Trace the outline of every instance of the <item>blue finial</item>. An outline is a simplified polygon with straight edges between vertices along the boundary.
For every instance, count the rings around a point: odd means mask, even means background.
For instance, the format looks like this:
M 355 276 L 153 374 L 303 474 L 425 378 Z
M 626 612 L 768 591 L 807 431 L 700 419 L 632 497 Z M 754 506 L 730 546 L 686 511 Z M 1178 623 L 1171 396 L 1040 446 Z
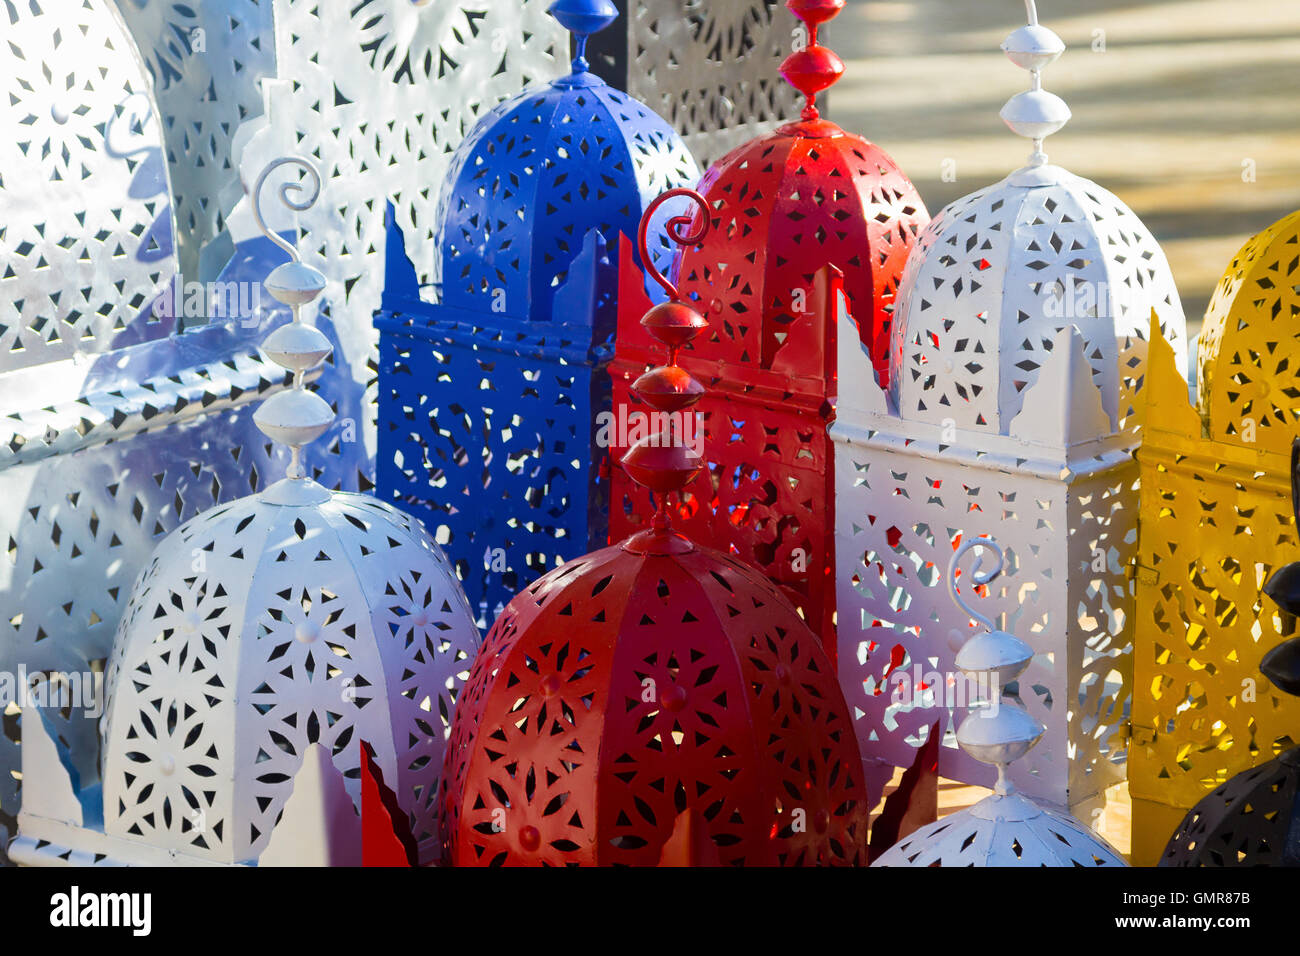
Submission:
M 575 52 L 571 67 L 575 74 L 588 72 L 589 64 L 584 55 L 588 37 L 610 25 L 620 15 L 612 0 L 555 0 L 547 10 L 564 28 L 575 35 Z

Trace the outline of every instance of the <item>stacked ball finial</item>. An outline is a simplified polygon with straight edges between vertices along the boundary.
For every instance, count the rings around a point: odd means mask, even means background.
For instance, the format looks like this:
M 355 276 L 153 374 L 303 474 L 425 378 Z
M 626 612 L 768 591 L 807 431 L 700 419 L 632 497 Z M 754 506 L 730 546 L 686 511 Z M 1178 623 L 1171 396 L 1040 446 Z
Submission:
M 1020 677 L 1032 661 L 1033 649 L 1008 632 L 996 629 L 990 619 L 967 604 L 957 587 L 958 569 L 965 554 L 976 547 L 991 550 L 997 555 L 997 566 L 983 573 L 978 563 L 970 573 L 972 588 L 986 587 L 1000 574 L 1006 558 L 1000 546 L 988 539 L 967 539 L 954 553 L 949 565 L 948 581 L 951 599 L 969 616 L 983 626 L 984 631 L 964 642 L 955 659 L 956 667 L 969 678 L 984 674 L 996 679 L 989 684 L 999 689 Z M 968 713 L 957 729 L 958 744 L 980 762 L 996 766 L 998 775 L 994 788 L 994 794 L 1008 796 L 1016 791 L 1007 776 L 1007 767 L 1034 746 L 1044 734 L 1045 727 L 1018 705 L 998 702 L 987 710 Z
M 817 36 L 818 27 L 835 16 L 844 8 L 845 0 L 789 0 L 787 5 L 807 30 L 806 45 L 793 53 L 782 63 L 781 75 L 805 97 L 805 106 L 800 117 L 805 121 L 816 121 L 820 115 L 816 103 L 816 96 L 837 82 L 844 74 L 845 64 L 834 51 L 819 44 Z
M 677 363 L 679 350 L 708 326 L 698 311 L 683 302 L 676 286 L 652 269 L 651 276 L 662 285 L 670 300 L 649 309 L 640 322 L 653 339 L 667 348 L 668 363 L 644 373 L 632 384 L 632 391 L 658 414 L 653 417 L 666 426 L 638 440 L 622 458 L 623 467 L 632 479 L 650 491 L 657 504 L 649 535 L 665 539 L 670 534 L 671 522 L 667 503 L 670 495 L 679 494 L 704 466 L 703 456 L 691 446 L 683 414 L 694 407 L 705 393 L 703 386 Z M 691 216 L 675 216 L 666 223 L 671 240 L 683 246 L 699 243 L 708 230 L 708 221 L 702 217 L 695 232 L 684 232 L 691 224 Z M 638 242 L 645 258 L 647 228 L 654 210 L 676 196 L 688 196 L 701 208 L 706 208 L 705 199 L 693 190 L 682 188 L 664 193 L 649 206 L 639 229 Z
M 618 8 L 609 0 L 555 0 L 548 9 L 553 17 L 574 36 L 574 54 L 572 62 L 573 74 L 588 72 L 589 64 L 585 55 L 587 42 L 590 35 L 606 28 L 618 17 Z
M 263 233 L 290 256 L 290 261 L 275 268 L 263 283 L 274 298 L 290 307 L 293 321 L 275 330 L 263 344 L 263 350 L 272 361 L 293 373 L 293 389 L 277 393 L 265 401 L 254 415 L 254 420 L 261 431 L 273 440 L 289 446 L 292 456 L 286 475 L 291 479 L 300 479 L 306 476 L 301 460 L 301 448 L 326 432 L 336 415 L 324 399 L 304 387 L 304 374 L 320 365 L 333 351 L 327 337 L 315 327 L 302 322 L 301 307 L 314 301 L 325 288 L 325 277 L 318 271 L 302 262 L 296 248 L 266 226 L 258 198 L 268 177 L 283 165 L 298 165 L 311 179 L 310 196 L 295 198 L 305 188 L 299 183 L 287 182 L 280 187 L 280 199 L 291 209 L 301 211 L 313 205 L 318 197 L 321 183 L 320 176 L 314 165 L 297 157 L 282 157 L 269 164 L 260 174 L 253 191 L 255 220 Z
M 968 551 L 979 548 L 993 551 L 998 562 L 990 571 L 982 571 L 980 562 L 969 572 L 969 590 L 985 589 L 1002 571 L 1006 560 L 1002 548 L 989 538 L 970 538 L 954 552 L 948 570 L 949 593 L 955 604 L 984 630 L 964 643 L 956 656 L 957 667 L 968 679 L 968 688 L 987 688 L 986 697 L 976 702 L 957 729 L 957 743 L 975 759 L 998 768 L 994 793 L 974 806 L 921 828 L 888 850 L 872 865 L 917 867 L 940 866 L 1125 866 L 1124 861 L 1105 841 L 1067 815 L 1042 808 L 1018 793 L 1008 778 L 1007 767 L 1034 748 L 1046 728 L 1015 703 L 1002 699 L 1002 688 L 1021 677 L 1033 658 L 1033 648 L 1011 634 L 995 628 L 992 621 L 969 605 L 958 590 L 959 564 Z
M 1056 60 L 1065 50 L 1065 45 L 1053 31 L 1038 22 L 1035 0 L 1026 0 L 1028 24 L 1012 33 L 1003 44 L 1002 49 L 1013 62 L 1031 73 L 1031 88 L 1011 98 L 1000 113 L 1002 119 L 1014 132 L 1033 141 L 1034 151 L 1030 158 L 1030 166 L 1046 166 L 1048 159 L 1043 149 L 1044 138 L 1062 129 L 1072 116 L 1069 107 L 1060 97 L 1042 88 L 1042 69 Z

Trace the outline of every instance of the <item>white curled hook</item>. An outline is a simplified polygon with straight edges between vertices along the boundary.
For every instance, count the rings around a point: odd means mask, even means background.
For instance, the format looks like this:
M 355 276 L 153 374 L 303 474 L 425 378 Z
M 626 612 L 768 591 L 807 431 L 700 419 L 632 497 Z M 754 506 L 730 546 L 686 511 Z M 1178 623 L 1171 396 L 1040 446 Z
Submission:
M 948 569 L 948 588 L 953 601 L 974 620 L 978 622 L 991 632 L 995 629 L 991 619 L 975 610 L 965 601 L 957 587 L 957 572 L 959 563 L 966 553 L 977 547 L 993 551 L 997 556 L 997 565 L 989 571 L 982 571 L 983 555 L 978 556 L 975 565 L 970 571 L 972 586 L 976 587 L 988 584 L 1002 573 L 1006 563 L 1003 548 L 990 538 L 967 538 L 955 551 L 950 561 Z
M 279 187 L 279 196 L 285 207 L 298 212 L 305 211 L 315 204 L 320 194 L 322 182 L 320 174 L 315 165 L 308 160 L 297 156 L 283 156 L 269 163 L 260 174 L 252 191 L 253 211 L 256 223 L 263 234 L 288 254 L 294 262 L 301 262 L 297 249 L 267 226 L 261 208 L 262 188 L 269 175 L 278 168 L 287 164 L 295 165 L 308 173 L 311 179 L 310 194 L 304 199 L 293 199 L 290 194 L 304 193 L 309 187 L 302 182 L 286 182 Z
M 1029 26 L 1037 26 L 1039 23 L 1035 0 L 1025 0 Z

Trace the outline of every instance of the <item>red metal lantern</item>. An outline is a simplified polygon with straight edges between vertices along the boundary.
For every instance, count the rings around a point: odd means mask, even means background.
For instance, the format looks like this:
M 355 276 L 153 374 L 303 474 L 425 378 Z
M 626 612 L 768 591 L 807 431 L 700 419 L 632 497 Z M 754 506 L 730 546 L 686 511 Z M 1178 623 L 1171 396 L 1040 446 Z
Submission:
M 711 387 L 703 403 L 709 470 L 688 489 L 684 530 L 759 567 L 781 584 L 834 655 L 833 495 L 827 426 L 834 414 L 836 302 L 831 286 L 839 274 L 864 347 L 871 354 L 882 387 L 887 385 L 890 325 L 894 300 L 910 250 L 930 217 L 912 183 L 882 149 L 820 117 L 814 97 L 839 79 L 845 67 L 837 55 L 817 42 L 817 28 L 842 10 L 845 0 L 786 0 L 791 10 L 807 25 L 808 43 L 784 61 L 782 75 L 807 98 L 801 119 L 737 148 L 709 169 L 700 186 L 708 204 L 711 235 L 700 244 L 683 249 L 674 265 L 683 296 L 701 307 L 711 329 L 683 355 L 682 364 Z M 621 302 L 613 374 L 615 410 L 635 402 L 628 386 L 654 358 L 655 342 L 637 327 L 638 297 L 628 282 Z M 611 541 L 644 523 L 648 501 L 617 473 L 612 475 Z
M 762 575 L 733 558 L 699 546 L 673 529 L 670 503 L 704 464 L 692 441 L 702 388 L 676 364 L 677 352 L 706 326 L 666 282 L 673 301 L 650 309 L 642 319 L 646 332 L 669 350 L 668 364 L 641 375 L 633 386 L 656 416 L 657 431 L 638 440 L 623 459 L 624 467 L 657 501 L 651 526 L 620 543 L 559 566 L 515 597 L 499 617 L 475 661 L 456 710 L 444 771 L 442 817 L 445 859 L 455 865 L 701 863 L 783 865 L 865 862 L 867 795 L 851 723 L 830 660 L 789 601 Z M 680 216 L 668 226 L 675 242 L 697 242 L 708 223 L 701 219 L 693 236 L 682 234 L 691 219 Z M 668 196 L 696 193 L 673 189 L 646 209 L 647 220 Z

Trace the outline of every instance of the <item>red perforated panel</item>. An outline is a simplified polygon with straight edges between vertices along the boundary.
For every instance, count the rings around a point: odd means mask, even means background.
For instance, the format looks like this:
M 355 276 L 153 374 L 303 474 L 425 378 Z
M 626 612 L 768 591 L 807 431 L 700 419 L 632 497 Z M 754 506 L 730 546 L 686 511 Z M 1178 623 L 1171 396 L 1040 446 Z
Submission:
M 699 355 L 748 367 L 780 370 L 794 377 L 818 376 L 822 359 L 806 332 L 816 317 L 807 305 L 816 271 L 833 264 L 845 274 L 845 291 L 882 385 L 887 385 L 889 336 L 894 300 L 910 250 L 929 217 L 918 192 L 882 149 L 821 119 L 790 124 L 727 155 L 708 171 L 699 187 L 711 206 L 712 233 L 701 247 L 684 249 L 676 263 L 676 277 L 684 298 L 698 302 L 711 330 L 694 345 Z
M 758 574 L 725 556 L 698 548 L 683 554 L 636 554 L 616 545 L 555 569 L 515 598 L 498 619 L 476 661 L 458 707 L 444 771 L 443 820 L 446 858 L 456 865 L 519 864 L 656 864 L 681 815 L 704 827 L 721 863 L 750 865 L 850 863 L 864 862 L 867 802 L 855 740 L 831 664 L 788 602 Z

